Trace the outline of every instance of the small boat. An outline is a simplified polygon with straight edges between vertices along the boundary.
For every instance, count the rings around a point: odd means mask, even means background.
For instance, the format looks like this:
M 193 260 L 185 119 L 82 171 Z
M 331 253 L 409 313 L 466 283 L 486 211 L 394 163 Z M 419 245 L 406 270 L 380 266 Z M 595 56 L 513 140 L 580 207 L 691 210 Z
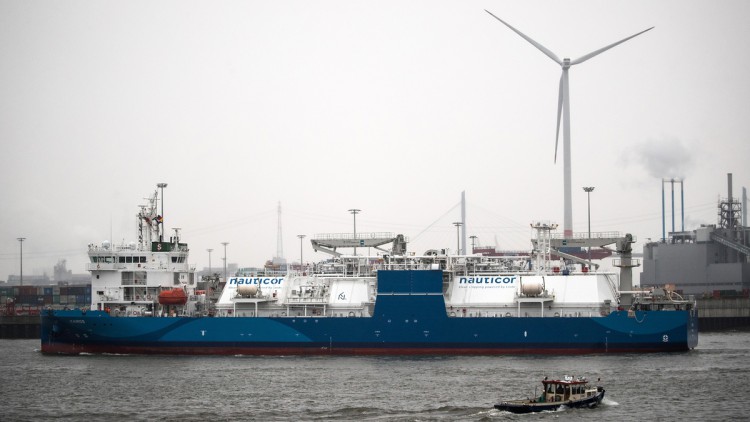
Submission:
M 549 380 L 545 377 L 543 381 L 543 391 L 541 395 L 532 399 L 506 401 L 495 404 L 495 409 L 517 413 L 526 413 L 557 410 L 563 406 L 570 408 L 592 408 L 600 404 L 604 397 L 605 391 L 602 386 L 590 386 L 587 379 L 582 377 L 575 378 L 571 376 L 566 376 L 561 380 Z
M 159 304 L 164 305 L 185 305 L 188 299 L 187 295 L 183 289 L 179 288 L 172 288 L 174 289 L 161 291 L 158 297 Z

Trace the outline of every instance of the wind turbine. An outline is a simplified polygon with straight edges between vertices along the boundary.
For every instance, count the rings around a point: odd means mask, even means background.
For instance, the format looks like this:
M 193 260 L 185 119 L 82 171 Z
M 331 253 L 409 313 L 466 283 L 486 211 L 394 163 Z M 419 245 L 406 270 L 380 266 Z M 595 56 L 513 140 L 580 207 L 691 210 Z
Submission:
M 574 60 L 567 58 L 561 59 L 551 51 L 490 12 L 485 9 L 485 11 L 530 43 L 562 67 L 562 72 L 559 87 L 555 153 L 555 164 L 557 155 L 561 116 L 563 120 L 564 178 L 564 236 L 569 238 L 573 236 L 572 225 L 571 177 L 570 130 L 570 115 L 569 92 L 568 71 L 571 66 L 582 63 L 620 44 L 654 28 L 652 27 L 594 51 Z

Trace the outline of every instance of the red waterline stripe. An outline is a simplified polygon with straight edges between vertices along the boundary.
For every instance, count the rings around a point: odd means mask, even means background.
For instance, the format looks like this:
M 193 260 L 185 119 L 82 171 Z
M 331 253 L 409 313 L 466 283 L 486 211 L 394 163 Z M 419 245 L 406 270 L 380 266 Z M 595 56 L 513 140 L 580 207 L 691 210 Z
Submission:
M 121 354 L 195 355 L 519 355 L 526 354 L 549 355 L 567 355 L 600 354 L 605 352 L 598 348 L 447 348 L 343 348 L 339 347 L 332 350 L 327 348 L 313 347 L 197 347 L 193 346 L 179 347 L 100 345 L 78 345 L 54 343 L 42 344 L 42 352 L 46 354 L 76 354 L 87 353 L 100 354 L 104 353 Z M 609 348 L 605 353 L 644 353 L 685 351 L 689 348 L 682 347 Z

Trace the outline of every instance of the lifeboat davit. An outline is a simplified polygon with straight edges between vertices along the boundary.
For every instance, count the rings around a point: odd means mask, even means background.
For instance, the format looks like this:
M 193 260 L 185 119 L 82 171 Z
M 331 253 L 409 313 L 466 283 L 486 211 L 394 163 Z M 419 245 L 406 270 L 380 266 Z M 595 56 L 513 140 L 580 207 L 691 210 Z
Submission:
M 159 304 L 164 305 L 184 305 L 187 301 L 187 296 L 184 290 L 180 288 L 174 288 L 176 289 L 167 290 L 163 291 L 159 294 L 158 299 Z

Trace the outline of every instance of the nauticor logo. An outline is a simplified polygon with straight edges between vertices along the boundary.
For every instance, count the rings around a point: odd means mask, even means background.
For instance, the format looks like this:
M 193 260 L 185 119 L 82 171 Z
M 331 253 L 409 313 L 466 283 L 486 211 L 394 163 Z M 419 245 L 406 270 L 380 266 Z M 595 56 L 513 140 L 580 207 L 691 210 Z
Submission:
M 486 276 L 484 277 L 459 277 L 459 284 L 514 284 L 518 276 Z
M 240 285 L 279 285 L 283 283 L 284 279 L 283 277 L 278 278 L 262 277 L 230 277 L 229 280 L 229 284 Z

